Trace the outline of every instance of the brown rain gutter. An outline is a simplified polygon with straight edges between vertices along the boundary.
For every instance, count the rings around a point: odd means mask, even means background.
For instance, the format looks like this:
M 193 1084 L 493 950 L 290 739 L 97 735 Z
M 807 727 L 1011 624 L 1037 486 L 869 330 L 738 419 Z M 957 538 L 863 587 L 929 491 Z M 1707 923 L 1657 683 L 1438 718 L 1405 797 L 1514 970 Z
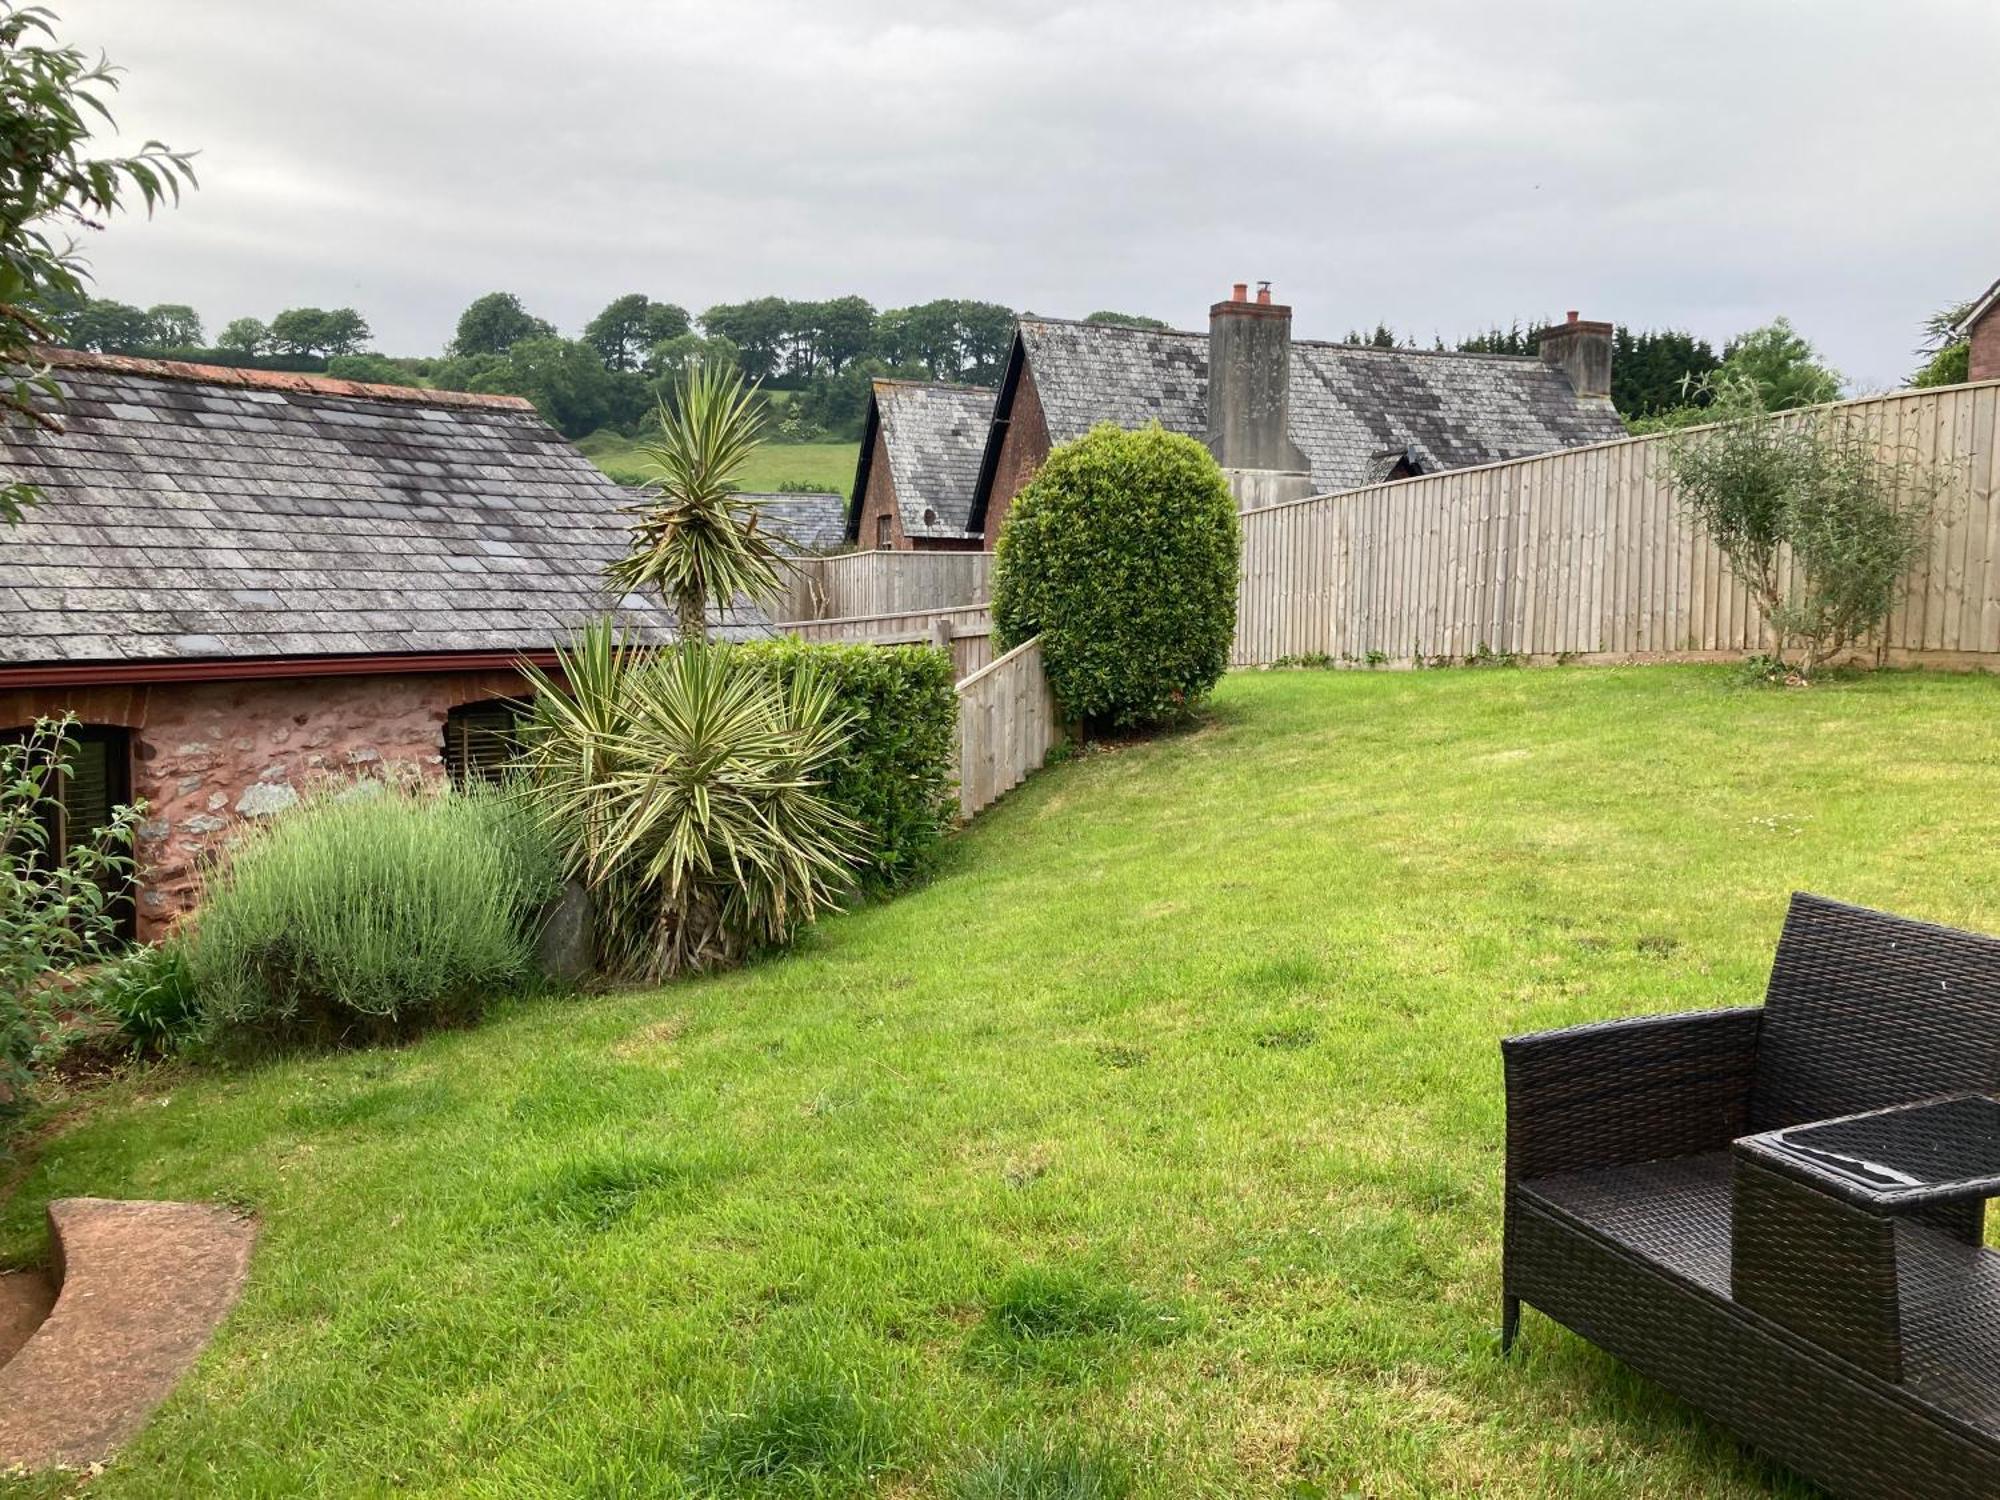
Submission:
M 298 657 L 171 659 L 117 662 L 45 663 L 16 666 L 0 665 L 0 689 L 13 688 L 257 680 L 402 674 L 451 673 L 516 669 L 524 662 L 547 669 L 558 664 L 554 650 L 541 650 L 337 655 Z

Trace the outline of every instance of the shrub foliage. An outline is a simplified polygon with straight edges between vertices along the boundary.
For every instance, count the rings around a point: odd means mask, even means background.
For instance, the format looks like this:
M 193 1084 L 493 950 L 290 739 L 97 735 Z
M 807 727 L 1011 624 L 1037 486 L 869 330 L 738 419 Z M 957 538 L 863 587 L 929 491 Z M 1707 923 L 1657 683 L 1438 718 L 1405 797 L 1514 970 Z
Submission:
M 1039 635 L 1050 683 L 1066 715 L 1115 728 L 1141 727 L 1181 719 L 1211 690 L 1226 666 L 1235 623 L 1240 528 L 1225 478 L 1202 444 L 1154 425 L 1128 433 L 1107 424 L 1051 453 L 1034 481 L 1016 499 L 998 541 L 993 609 L 999 645 L 1008 649 Z
M 364 1042 L 385 1039 L 425 1025 L 474 1017 L 494 994 L 531 974 L 538 914 L 556 888 L 557 861 L 532 816 L 499 793 L 400 791 L 366 782 L 343 794 L 318 796 L 249 835 L 212 877 L 187 956 L 206 1034 L 218 1040 L 257 1037 L 280 1041 Z
M 129 849 L 144 803 L 116 809 L 110 825 L 86 837 L 59 841 L 52 834 L 61 824 L 59 789 L 72 767 L 74 718 L 40 719 L 23 734 L 0 741 L 0 1125 L 23 1110 L 34 1034 L 27 1008 L 55 974 L 106 957 L 118 943 L 113 903 L 133 869 Z
M 905 885 L 929 869 L 957 812 L 952 778 L 958 708 L 950 654 L 931 646 L 880 647 L 852 644 L 809 644 L 790 638 L 730 648 L 738 657 L 785 687 L 807 672 L 831 688 L 836 710 L 847 725 L 847 741 L 826 767 L 823 792 L 828 802 L 860 828 L 862 884 L 878 895 Z

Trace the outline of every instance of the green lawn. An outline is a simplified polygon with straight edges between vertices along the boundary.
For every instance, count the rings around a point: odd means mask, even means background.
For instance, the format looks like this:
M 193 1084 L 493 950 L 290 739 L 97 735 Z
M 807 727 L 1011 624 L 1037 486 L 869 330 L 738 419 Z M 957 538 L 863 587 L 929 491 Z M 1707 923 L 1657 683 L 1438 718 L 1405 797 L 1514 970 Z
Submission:
M 751 493 L 776 491 L 786 482 L 814 483 L 846 496 L 852 489 L 859 449 L 858 443 L 765 443 L 754 451 L 740 480 L 742 489 Z M 613 480 L 624 484 L 644 481 L 648 472 L 637 441 L 609 433 L 595 433 L 579 441 L 576 446 Z
M 1800 886 L 1953 924 L 2000 930 L 2000 681 L 1886 674 L 1795 692 L 1740 687 L 1727 670 L 1661 669 L 1237 674 L 1196 732 L 1081 758 L 1033 779 L 960 839 L 941 878 L 899 901 L 825 923 L 794 956 L 663 992 L 520 1004 L 487 1026 L 410 1046 L 222 1073 L 159 1069 L 104 1087 L 36 1157 L 0 1215 L 0 1255 L 40 1254 L 40 1205 L 58 1193 L 229 1199 L 256 1206 L 266 1225 L 247 1294 L 216 1348 L 90 1496 L 860 1494 L 988 1497 L 1134 1495 L 1632 1497 L 1802 1495 L 1701 1419 L 1533 1313 L 1517 1359 L 1496 1355 L 1504 1034 L 1607 1016 L 1756 999 L 1789 890 Z

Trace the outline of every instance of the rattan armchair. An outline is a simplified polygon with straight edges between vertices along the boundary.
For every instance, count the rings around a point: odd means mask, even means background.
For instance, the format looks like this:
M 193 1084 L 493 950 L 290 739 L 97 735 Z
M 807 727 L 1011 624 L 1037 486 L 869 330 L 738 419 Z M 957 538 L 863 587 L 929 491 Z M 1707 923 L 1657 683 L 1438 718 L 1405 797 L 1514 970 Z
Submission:
M 1793 897 L 1763 1006 L 1613 1022 L 1509 1039 L 1502 1044 L 1508 1098 L 1502 1344 L 1511 1347 L 1524 1301 L 1671 1389 L 1791 1467 L 1844 1497 L 2000 1497 L 2000 1257 L 1981 1248 L 1984 1200 L 2000 1189 L 2000 1019 L 2000 941 L 1801 895 Z

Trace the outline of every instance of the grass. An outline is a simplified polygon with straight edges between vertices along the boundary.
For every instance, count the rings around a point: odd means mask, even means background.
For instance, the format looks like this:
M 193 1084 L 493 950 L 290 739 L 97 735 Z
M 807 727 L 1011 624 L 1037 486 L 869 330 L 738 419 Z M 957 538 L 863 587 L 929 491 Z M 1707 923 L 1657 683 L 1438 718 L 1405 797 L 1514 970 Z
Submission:
M 852 488 L 860 446 L 852 442 L 787 443 L 765 442 L 753 452 L 740 479 L 741 488 L 750 493 L 778 491 L 785 482 L 813 483 L 845 496 Z M 575 445 L 614 481 L 625 484 L 644 482 L 650 472 L 636 440 L 601 430 L 582 439 Z
M 1069 760 L 983 816 L 926 890 L 822 925 L 792 957 L 655 993 L 515 1004 L 489 1024 L 411 1045 L 213 1073 L 158 1068 L 103 1086 L 36 1147 L 0 1217 L 0 1257 L 41 1255 L 41 1204 L 62 1193 L 233 1200 L 256 1206 L 265 1224 L 248 1292 L 214 1349 L 90 1495 L 839 1495 L 1001 1497 L 1737 1497 L 1805 1494 L 1686 1408 L 1532 1312 L 1513 1361 L 1496 1355 L 1502 1108 L 1498 1037 L 1584 1019 L 1745 1001 L 1759 994 L 1787 892 L 1800 886 L 1953 924 L 2000 931 L 2000 681 L 1884 674 L 1794 692 L 1742 688 L 1726 669 L 1235 675 L 1197 731 Z

